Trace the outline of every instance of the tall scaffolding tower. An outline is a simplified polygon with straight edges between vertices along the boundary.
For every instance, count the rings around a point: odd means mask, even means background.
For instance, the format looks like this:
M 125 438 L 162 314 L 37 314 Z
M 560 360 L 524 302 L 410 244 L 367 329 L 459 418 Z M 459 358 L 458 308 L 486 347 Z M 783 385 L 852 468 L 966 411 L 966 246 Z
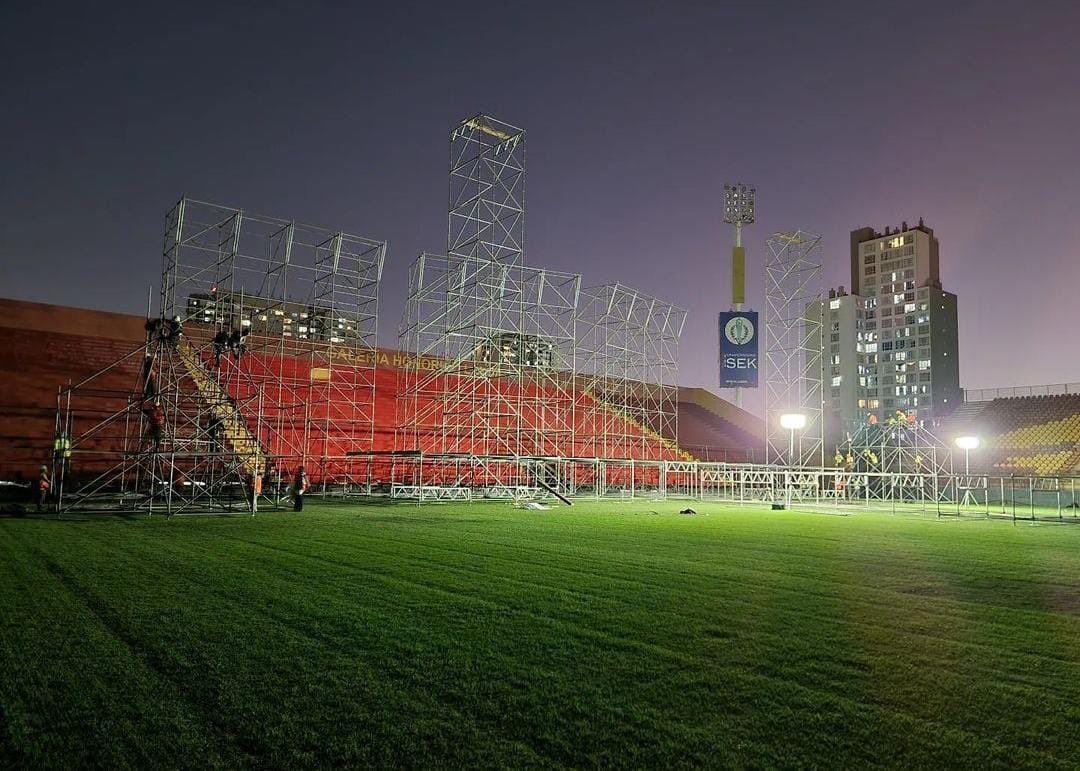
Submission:
M 562 456 L 572 450 L 574 438 L 575 313 L 580 287 L 580 275 L 524 266 L 525 182 L 525 131 L 483 114 L 461 121 L 450 133 L 447 255 L 422 254 L 411 267 L 408 297 L 399 331 L 402 349 L 408 353 L 411 365 L 399 369 L 396 450 L 426 455 L 512 458 Z M 462 465 L 456 459 L 447 467 L 448 484 L 461 484 Z M 421 477 L 425 466 L 421 464 L 410 467 Z M 473 475 L 478 464 L 471 462 L 464 467 Z
M 449 202 L 447 255 L 453 257 L 476 257 L 498 263 L 520 264 L 524 262 L 525 214 L 525 134 L 524 130 L 482 114 L 461 121 L 450 134 Z
M 677 348 L 686 314 L 680 309 L 617 284 L 582 291 L 580 275 L 526 266 L 524 255 L 524 130 L 480 114 L 458 124 L 452 131 L 447 255 L 422 254 L 411 267 L 408 298 L 400 329 L 401 344 L 412 364 L 399 370 L 397 450 L 427 458 L 406 465 L 415 472 L 408 488 L 461 485 L 490 483 L 507 468 L 502 458 L 537 466 L 541 481 L 566 479 L 563 459 L 612 457 L 622 459 L 675 457 Z M 498 475 L 482 470 L 500 468 Z
M 776 232 L 767 240 L 768 254 L 765 269 L 765 378 L 766 464 L 793 467 L 824 466 L 822 355 L 821 345 L 822 303 L 816 303 L 816 312 L 807 309 L 821 295 L 821 278 L 820 237 L 800 230 L 792 233 Z M 805 416 L 804 427 L 795 435 L 781 424 L 781 415 L 800 414 Z

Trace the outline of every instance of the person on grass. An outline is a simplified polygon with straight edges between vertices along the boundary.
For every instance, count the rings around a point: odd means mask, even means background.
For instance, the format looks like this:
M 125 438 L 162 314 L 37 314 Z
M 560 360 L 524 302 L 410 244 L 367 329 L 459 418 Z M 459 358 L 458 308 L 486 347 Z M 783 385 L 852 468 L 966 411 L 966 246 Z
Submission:
M 303 466 L 299 466 L 296 473 L 293 490 L 294 500 L 294 511 L 299 512 L 303 510 L 303 499 L 308 487 L 308 481 L 306 473 Z
M 47 507 L 48 500 L 51 483 L 48 469 L 44 464 L 40 468 L 38 488 L 37 511 L 42 511 L 42 509 Z

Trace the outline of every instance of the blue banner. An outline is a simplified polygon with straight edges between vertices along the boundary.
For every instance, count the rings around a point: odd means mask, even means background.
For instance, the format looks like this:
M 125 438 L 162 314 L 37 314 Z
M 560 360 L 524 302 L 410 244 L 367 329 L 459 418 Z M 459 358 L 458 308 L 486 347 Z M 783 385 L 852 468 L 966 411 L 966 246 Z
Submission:
M 758 330 L 758 313 L 754 311 L 736 311 L 719 313 L 719 337 L 720 367 L 719 384 L 721 388 L 741 387 L 750 388 L 758 388 L 759 339 Z

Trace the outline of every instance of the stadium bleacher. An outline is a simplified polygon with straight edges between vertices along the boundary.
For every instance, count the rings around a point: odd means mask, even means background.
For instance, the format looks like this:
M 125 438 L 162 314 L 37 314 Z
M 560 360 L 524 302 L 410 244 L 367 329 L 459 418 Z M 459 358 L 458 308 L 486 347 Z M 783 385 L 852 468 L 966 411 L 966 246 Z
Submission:
M 1080 393 L 1048 396 L 1024 396 L 997 398 L 984 402 L 968 402 L 939 428 L 938 433 L 951 444 L 959 436 L 968 434 L 980 437 L 980 447 L 971 454 L 971 468 L 991 473 L 1056 476 L 1080 473 Z
M 0 395 L 0 478 L 29 477 L 49 456 L 55 425 L 56 389 L 103 369 L 140 345 L 144 338 L 143 319 L 135 316 L 0 299 L 0 348 L 6 353 L 0 362 L 5 387 Z M 971 454 L 971 467 L 988 473 L 1050 476 L 1080 474 L 1080 393 L 1053 395 L 1013 396 L 966 403 L 933 431 L 950 445 L 958 435 L 976 434 L 982 446 Z M 678 389 L 678 449 L 668 441 L 661 454 L 665 458 L 691 457 L 702 461 L 760 462 L 762 425 L 760 419 L 700 388 Z M 368 446 L 375 453 L 395 450 L 398 371 L 393 365 L 374 368 L 374 430 Z M 292 393 L 263 392 L 284 412 L 310 397 L 313 374 L 310 361 L 302 356 L 263 362 L 252 356 L 242 366 L 258 381 L 258 371 L 283 371 L 295 385 Z M 137 379 L 139 362 L 133 359 L 114 368 L 97 384 L 116 391 L 115 405 L 118 410 Z M 320 453 L 337 454 L 356 449 L 351 437 L 320 436 Z M 596 432 L 590 422 L 600 419 L 601 411 L 581 410 L 574 428 L 578 436 Z M 627 421 L 623 434 L 655 438 L 651 428 Z M 232 386 L 239 401 L 249 395 L 240 381 Z M 587 447 L 580 443 L 567 454 L 588 456 Z M 270 447 L 268 453 L 287 455 L 283 447 Z M 621 419 L 608 411 L 603 420 Z M 303 440 L 296 436 L 285 443 L 297 444 Z M 344 416 L 339 424 L 362 416 Z M 357 393 L 356 402 L 364 402 L 364 393 Z
M 55 427 L 56 389 L 96 373 L 139 347 L 145 339 L 144 321 L 141 317 L 11 300 L 0 300 L 0 345 L 6 354 L 2 363 L 5 388 L 0 403 L 2 422 L 0 454 L 0 478 L 35 475 L 37 466 L 49 458 Z M 761 444 L 761 420 L 701 388 L 679 388 L 678 397 L 679 447 L 674 446 L 674 436 L 659 437 L 654 427 L 640 425 L 611 406 L 592 402 L 588 394 L 579 394 L 574 430 L 580 441 L 566 453 L 588 458 L 589 446 L 579 437 L 597 433 L 596 422 L 605 421 L 624 437 L 642 437 L 641 443 L 629 442 L 631 456 L 640 459 L 694 459 L 736 462 L 753 462 Z M 311 397 L 312 365 L 307 357 L 242 356 L 240 369 L 247 376 L 229 381 L 230 394 L 241 404 L 251 395 L 252 384 L 267 379 L 266 372 L 281 373 L 290 385 L 282 392 L 264 388 L 263 416 L 295 409 Z M 396 449 L 398 368 L 380 365 L 374 369 L 374 428 L 371 440 L 364 449 L 384 453 Z M 138 380 L 140 361 L 137 356 L 110 371 L 106 377 L 95 382 L 116 391 L 115 409 L 121 409 Z M 322 444 L 315 454 L 340 454 L 357 449 L 351 437 L 316 436 Z M 277 441 L 294 447 L 305 441 L 300 436 L 284 436 Z M 269 456 L 288 455 L 288 446 L 265 447 Z M 363 417 L 339 416 L 339 425 Z M 511 383 L 500 383 L 493 388 L 522 387 Z M 363 391 L 355 396 L 358 403 L 366 401 Z M 187 333 L 194 338 L 199 334 L 193 327 Z M 660 452 L 641 448 L 660 447 Z M 248 425 L 253 433 L 259 426 Z

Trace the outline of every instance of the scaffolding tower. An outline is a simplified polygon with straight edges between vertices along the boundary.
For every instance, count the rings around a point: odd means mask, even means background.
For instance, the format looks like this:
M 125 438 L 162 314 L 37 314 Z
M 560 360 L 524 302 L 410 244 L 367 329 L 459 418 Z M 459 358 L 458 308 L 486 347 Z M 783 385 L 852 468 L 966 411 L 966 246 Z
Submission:
M 233 508 L 238 497 L 254 509 L 260 491 L 280 490 L 300 465 L 322 487 L 353 488 L 370 484 L 375 398 L 375 350 L 378 292 L 386 244 L 292 221 L 253 215 L 243 210 L 182 198 L 166 217 L 159 315 L 148 320 L 145 345 L 116 364 L 59 394 L 57 424 L 71 455 L 59 472 L 68 476 L 61 505 L 92 505 L 113 496 L 140 507 L 169 511 Z M 124 371 L 133 382 L 121 400 L 116 376 Z
M 820 299 L 822 268 L 820 253 L 821 237 L 800 230 L 792 233 L 776 232 L 767 240 L 768 252 L 765 268 L 765 403 L 766 464 L 791 467 L 824 466 L 823 396 L 821 334 L 822 324 L 821 303 L 816 304 L 817 311 L 808 310 L 814 300 Z M 795 434 L 782 426 L 780 416 L 790 412 L 805 415 L 805 426 Z
M 561 484 L 569 478 L 565 459 L 676 457 L 677 350 L 686 312 L 618 284 L 582 291 L 580 275 L 526 266 L 524 252 L 525 131 L 482 114 L 458 123 L 450 135 L 450 193 L 446 255 L 421 254 L 410 270 L 409 295 L 398 334 L 411 363 L 399 371 L 397 451 L 428 458 L 409 462 L 411 490 L 459 488 L 471 473 L 470 484 L 517 481 Z M 585 474 L 595 475 L 594 466 L 584 463 Z
M 450 134 L 449 201 L 447 255 L 451 257 L 476 257 L 498 263 L 519 264 L 524 263 L 525 209 L 525 134 L 524 130 L 482 114 L 461 121 Z
M 844 441 L 837 447 L 834 460 L 849 470 L 900 475 L 926 474 L 938 476 L 945 476 L 954 474 L 952 449 L 912 415 L 900 410 L 880 422 L 863 422 L 844 437 Z

